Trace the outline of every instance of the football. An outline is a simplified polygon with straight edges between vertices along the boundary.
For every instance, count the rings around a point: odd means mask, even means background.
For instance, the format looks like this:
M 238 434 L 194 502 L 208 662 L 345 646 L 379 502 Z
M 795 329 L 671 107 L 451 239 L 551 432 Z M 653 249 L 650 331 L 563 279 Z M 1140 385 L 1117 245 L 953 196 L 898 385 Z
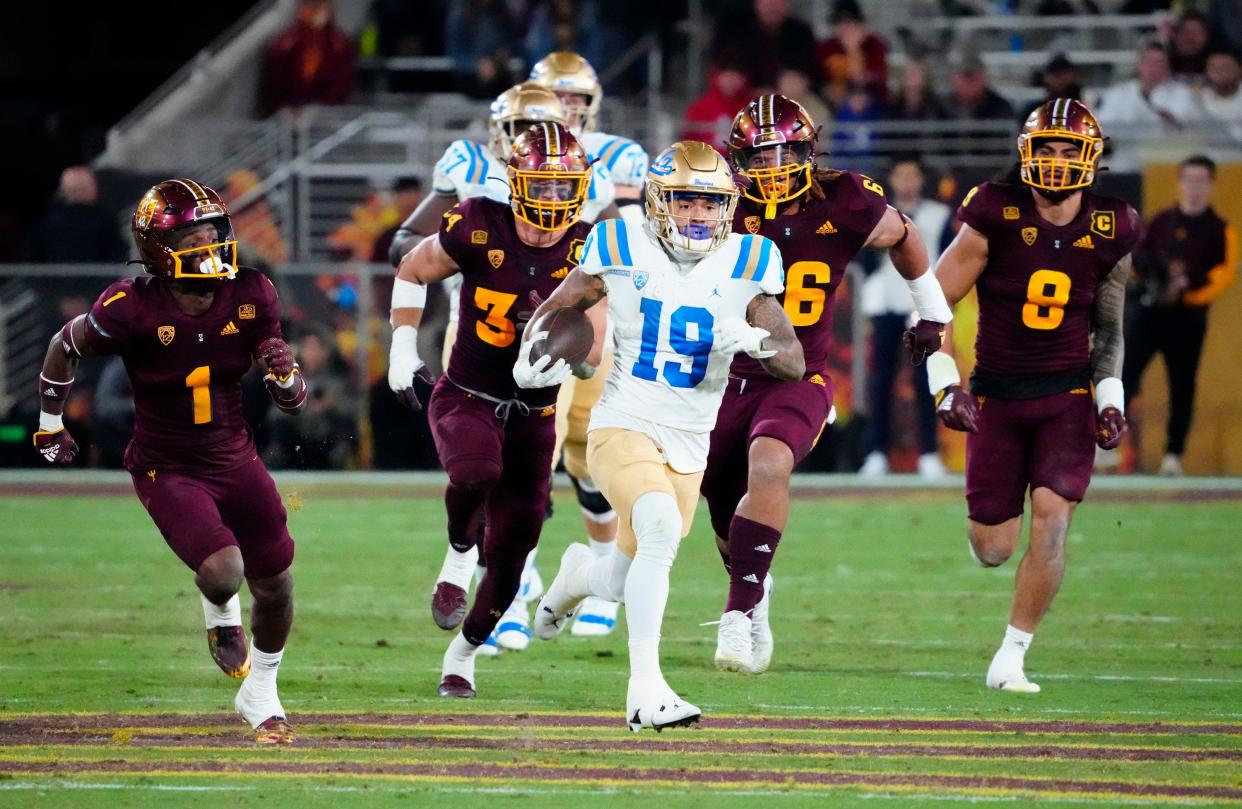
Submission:
M 532 348 L 531 355 L 532 362 L 542 356 L 551 355 L 553 364 L 559 359 L 564 359 L 572 368 L 585 360 L 591 348 L 594 338 L 594 328 L 584 312 L 572 307 L 564 307 L 551 310 L 545 314 L 535 326 L 535 332 L 548 331 L 547 337 L 536 341 Z

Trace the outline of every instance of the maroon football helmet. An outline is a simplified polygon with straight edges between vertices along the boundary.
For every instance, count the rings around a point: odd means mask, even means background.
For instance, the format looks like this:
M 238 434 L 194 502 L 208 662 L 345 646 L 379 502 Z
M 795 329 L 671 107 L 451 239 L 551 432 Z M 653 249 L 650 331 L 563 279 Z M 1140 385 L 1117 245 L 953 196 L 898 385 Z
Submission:
M 236 275 L 236 241 L 227 208 L 217 191 L 190 179 L 182 178 L 163 181 L 150 189 L 138 204 L 131 222 L 131 231 L 143 265 L 149 273 L 168 280 L 230 279 Z M 187 230 L 207 223 L 214 227 L 216 234 L 206 242 L 179 250 L 178 243 Z
M 1056 192 L 1087 188 L 1093 184 L 1098 165 L 1104 146 L 1104 137 L 1097 119 L 1088 107 L 1077 99 L 1059 98 L 1045 103 L 1031 112 L 1017 138 L 1021 178 L 1026 184 L 1044 191 Z M 1040 147 L 1051 142 L 1067 142 L 1078 149 L 1074 157 L 1057 157 L 1039 153 Z
M 815 123 L 799 103 L 778 93 L 755 97 L 735 116 L 727 146 L 735 171 L 747 179 L 741 190 L 743 196 L 766 205 L 765 215 L 768 219 L 774 216 L 776 205 L 793 200 L 808 191 L 811 185 L 817 135 Z
M 511 192 L 511 205 L 516 217 L 542 230 L 561 230 L 577 221 L 588 193 L 591 177 L 591 162 L 585 150 L 565 126 L 551 121 L 533 124 L 516 138 L 508 163 L 508 175 Z

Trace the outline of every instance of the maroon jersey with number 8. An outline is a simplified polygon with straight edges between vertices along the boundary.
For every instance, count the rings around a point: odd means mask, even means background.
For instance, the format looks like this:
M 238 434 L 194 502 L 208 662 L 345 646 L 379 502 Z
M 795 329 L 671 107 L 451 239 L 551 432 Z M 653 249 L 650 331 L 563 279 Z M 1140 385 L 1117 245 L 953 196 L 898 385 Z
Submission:
M 1023 185 L 984 183 L 969 191 L 957 213 L 960 219 L 988 239 L 988 260 L 975 286 L 980 300 L 973 391 L 978 394 L 1010 398 L 1032 398 L 1086 386 L 1089 379 L 1091 314 L 1098 286 L 1121 259 L 1130 253 L 1138 239 L 1141 225 L 1137 212 L 1123 201 L 1084 191 L 1080 213 L 1067 225 L 1057 226 L 1044 219 L 1036 209 L 1031 190 Z
M 133 386 L 135 409 L 134 434 L 126 453 L 127 466 L 135 472 L 159 469 L 206 473 L 231 469 L 255 457 L 253 440 L 242 414 L 241 377 L 251 368 L 255 350 L 265 339 L 281 336 L 279 299 L 271 282 L 259 271 L 240 267 L 236 279 L 221 281 L 210 309 L 201 316 L 189 316 L 178 307 L 166 282 L 147 275 L 115 282 L 102 293 L 87 316 L 86 338 L 95 352 L 121 355 Z
M 540 302 L 545 301 L 576 265 L 591 225 L 577 221 L 557 243 L 547 247 L 532 247 L 519 240 L 514 217 L 509 205 L 477 196 L 463 201 L 443 215 L 438 237 L 442 248 L 461 269 L 462 286 L 460 295 L 458 326 L 446 375 L 458 386 L 502 400 L 519 399 L 536 408 L 554 405 L 558 388 L 523 390 L 515 382 L 511 373 L 518 356 L 522 331 Z

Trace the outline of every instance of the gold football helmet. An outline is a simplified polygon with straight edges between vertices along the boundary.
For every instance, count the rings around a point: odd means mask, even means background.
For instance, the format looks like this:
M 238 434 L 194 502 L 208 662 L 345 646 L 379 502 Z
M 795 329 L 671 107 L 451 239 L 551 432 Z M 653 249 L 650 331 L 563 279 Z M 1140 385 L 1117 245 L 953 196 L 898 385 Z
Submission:
M 593 67 L 585 58 L 576 53 L 565 51 L 557 51 L 549 54 L 534 65 L 528 80 L 550 89 L 560 98 L 572 132 L 577 135 L 594 130 L 597 116 L 603 95 L 603 90 Z
M 1104 146 L 1104 139 L 1099 123 L 1090 109 L 1076 99 L 1061 98 L 1047 102 L 1031 112 L 1017 138 L 1020 163 L 1020 176 L 1025 183 L 1035 188 L 1048 191 L 1065 191 L 1090 187 L 1094 181 L 1097 168 Z M 1053 142 L 1068 142 L 1078 149 L 1077 158 L 1064 158 L 1037 154 L 1040 145 Z
M 732 221 L 739 194 L 732 173 L 725 159 L 708 144 L 698 141 L 687 140 L 677 142 L 663 152 L 651 164 L 646 177 L 645 200 L 647 225 L 655 235 L 666 243 L 680 259 L 699 258 L 721 246 L 732 230 Z M 704 198 L 715 203 L 715 210 L 705 217 L 701 209 L 694 213 L 683 212 L 689 200 Z
M 499 95 L 491 105 L 489 128 L 489 147 L 493 155 L 503 162 L 507 162 L 512 150 L 514 139 L 535 123 L 550 122 L 565 125 L 566 121 L 563 107 L 555 94 L 541 85 L 529 81 L 514 86 Z

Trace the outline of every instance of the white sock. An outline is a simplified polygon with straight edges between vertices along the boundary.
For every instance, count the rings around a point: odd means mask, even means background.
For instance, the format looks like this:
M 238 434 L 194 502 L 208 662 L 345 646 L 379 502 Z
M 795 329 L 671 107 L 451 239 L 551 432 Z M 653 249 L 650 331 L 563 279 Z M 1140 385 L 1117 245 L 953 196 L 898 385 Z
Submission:
M 601 541 L 589 538 L 588 540 L 589 546 L 596 557 L 605 557 L 611 555 L 615 547 L 615 540 Z
M 453 674 L 463 677 L 473 686 L 475 681 L 475 659 L 479 647 L 466 640 L 463 634 L 460 633 L 454 637 L 444 655 L 442 667 L 442 676 Z
M 478 548 L 473 546 L 467 552 L 460 552 L 451 546 L 449 546 L 441 569 L 436 581 L 445 581 L 467 590 L 478 559 Z
M 1025 654 L 1029 648 L 1033 639 L 1033 634 L 1008 625 L 1006 629 L 1003 641 L 993 660 L 992 666 L 1008 671 L 1023 671 Z
M 637 540 L 636 556 L 629 566 L 624 589 L 632 679 L 663 679 L 659 661 L 659 644 L 663 616 L 669 593 L 669 573 L 679 545 L 682 526 L 680 511 L 674 498 L 663 492 L 648 492 L 637 498 L 632 510 L 632 522 Z
M 235 594 L 223 605 L 217 605 L 213 603 L 200 593 L 205 621 L 207 629 L 224 626 L 240 626 L 242 622 L 239 594 Z
M 623 602 L 625 591 L 625 584 L 632 561 L 620 551 L 604 556 L 598 556 L 575 570 L 567 580 L 567 590 L 569 595 L 576 599 L 580 599 L 592 596 L 611 602 Z
M 474 573 L 476 585 L 476 590 L 479 583 L 481 583 L 486 573 L 486 566 L 476 564 L 474 568 Z

